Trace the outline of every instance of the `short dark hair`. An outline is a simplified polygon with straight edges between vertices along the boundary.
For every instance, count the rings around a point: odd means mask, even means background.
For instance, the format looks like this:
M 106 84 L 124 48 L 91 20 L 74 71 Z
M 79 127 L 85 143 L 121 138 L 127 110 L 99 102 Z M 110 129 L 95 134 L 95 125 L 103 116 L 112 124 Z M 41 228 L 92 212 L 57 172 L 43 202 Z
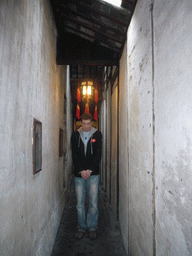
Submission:
M 84 120 L 91 120 L 92 122 L 92 115 L 89 113 L 85 113 L 83 114 L 82 114 L 80 119 L 81 121 Z

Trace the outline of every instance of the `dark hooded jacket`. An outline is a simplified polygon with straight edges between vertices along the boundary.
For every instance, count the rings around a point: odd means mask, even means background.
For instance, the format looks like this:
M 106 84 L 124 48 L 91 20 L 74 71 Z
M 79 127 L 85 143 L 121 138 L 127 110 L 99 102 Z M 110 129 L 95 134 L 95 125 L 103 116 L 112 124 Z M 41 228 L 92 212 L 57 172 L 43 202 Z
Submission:
M 93 127 L 92 126 L 88 138 L 86 156 L 85 153 L 85 146 L 83 140 L 83 133 L 82 128 L 78 129 L 78 131 L 73 132 L 71 139 L 72 147 L 72 155 L 74 167 L 74 175 L 77 177 L 81 177 L 81 176 L 80 172 L 88 169 L 92 171 L 91 175 L 98 175 L 99 173 L 99 164 L 101 159 L 102 145 L 102 133 Z

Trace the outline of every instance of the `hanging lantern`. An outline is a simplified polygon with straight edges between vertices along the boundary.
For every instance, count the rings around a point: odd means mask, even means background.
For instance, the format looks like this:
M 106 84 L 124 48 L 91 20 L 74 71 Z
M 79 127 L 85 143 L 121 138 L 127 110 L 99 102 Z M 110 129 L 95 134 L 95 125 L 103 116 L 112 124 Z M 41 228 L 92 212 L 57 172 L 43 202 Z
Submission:
M 91 94 L 92 88 L 91 86 L 87 86 L 87 95 L 90 96 L 91 96 L 92 92 Z
M 83 86 L 83 96 L 86 96 L 87 94 L 87 87 L 85 86 Z
M 93 81 L 86 80 L 86 81 L 81 82 L 82 93 L 82 97 L 84 98 L 88 98 L 86 97 L 90 98 L 92 97 L 92 93 Z
M 76 117 L 79 121 L 80 117 L 80 107 L 77 103 L 76 112 Z
M 95 107 L 94 116 L 94 120 L 97 121 L 98 121 L 98 115 L 97 108 L 97 104 Z

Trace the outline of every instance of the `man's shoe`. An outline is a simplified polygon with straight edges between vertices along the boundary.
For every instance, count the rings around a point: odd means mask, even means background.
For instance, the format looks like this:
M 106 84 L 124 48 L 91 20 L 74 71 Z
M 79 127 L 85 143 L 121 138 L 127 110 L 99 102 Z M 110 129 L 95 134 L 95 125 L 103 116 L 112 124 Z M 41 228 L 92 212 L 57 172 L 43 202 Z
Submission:
M 82 231 L 78 231 L 76 235 L 76 239 L 78 240 L 82 239 L 83 235 L 84 237 L 84 232 Z
M 96 231 L 92 230 L 91 232 L 90 230 L 89 236 L 91 240 L 95 240 L 97 237 Z

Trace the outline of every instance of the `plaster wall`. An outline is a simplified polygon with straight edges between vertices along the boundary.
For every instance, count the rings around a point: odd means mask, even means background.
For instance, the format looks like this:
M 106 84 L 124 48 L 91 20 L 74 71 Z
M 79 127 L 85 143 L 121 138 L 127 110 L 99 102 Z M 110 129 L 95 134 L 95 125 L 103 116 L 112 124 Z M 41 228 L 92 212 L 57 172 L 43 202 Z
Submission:
M 111 182 L 111 160 L 110 155 L 111 129 L 111 85 L 107 84 L 107 81 L 105 85 L 105 89 L 103 92 L 102 98 L 103 100 L 100 107 L 99 120 L 99 129 L 101 130 L 103 138 L 102 142 L 103 144 L 102 154 L 101 165 L 101 181 L 104 189 L 109 201 L 110 201 L 111 195 L 110 193 L 111 189 L 110 190 Z
M 102 132 L 103 137 L 102 139 L 103 147 L 102 152 L 103 150 L 102 158 L 103 164 L 102 162 L 103 174 L 103 183 L 105 191 L 106 191 L 107 187 L 107 183 L 106 166 L 106 157 L 107 141 L 107 117 L 106 119 L 107 113 L 107 102 L 106 98 L 103 102 L 103 112 L 104 116 L 103 121 L 103 134 Z M 106 96 L 106 91 L 105 94 Z
M 56 67 L 56 32 L 48 1 L 35 0 L 31 1 L 24 0 L 0 1 L 0 58 L 1 62 L 0 75 L 0 144 L 0 198 L 1 220 L 0 255 L 4 256 L 50 255 L 56 234 L 65 200 L 65 195 L 63 191 L 63 157 L 59 158 L 59 129 L 63 127 L 64 86 L 66 82 L 66 67 Z M 42 122 L 42 171 L 33 176 L 32 142 L 34 117 Z
M 127 60 L 128 62 L 128 118 L 129 140 L 129 154 L 128 187 L 129 209 L 129 228 L 129 253 L 132 255 L 153 255 L 153 221 L 152 217 L 153 211 L 153 199 L 152 195 L 153 184 L 152 180 L 153 172 L 153 145 L 152 112 L 152 96 L 153 92 L 152 81 L 152 56 L 151 33 L 151 19 L 150 8 L 151 0 L 145 1 L 138 1 L 131 23 L 128 30 Z M 124 216 L 122 216 L 122 224 L 123 222 Z
M 156 227 L 157 255 L 192 255 L 192 217 L 191 213 L 192 209 L 192 142 L 192 103 L 191 98 L 192 92 L 192 88 L 191 84 L 192 78 L 191 68 L 192 64 L 192 21 L 191 17 L 192 13 L 192 2 L 187 0 L 181 1 L 164 1 L 156 0 L 154 6 L 154 26 L 155 46 L 154 50 L 155 62 L 155 128 L 156 132 L 155 134 L 156 184 Z
M 111 128 L 112 130 L 111 123 L 111 87 L 110 82 L 106 92 L 107 96 L 107 100 L 106 115 L 106 124 L 107 122 L 106 129 L 106 165 L 106 172 L 107 172 L 106 176 L 107 178 L 106 193 L 109 200 L 110 202 L 111 196 Z
M 192 78 L 191 72 L 192 58 L 191 46 L 192 38 L 191 32 L 192 26 L 191 20 L 192 6 L 191 1 L 163 1 L 159 0 L 151 1 L 139 0 L 137 5 L 128 30 L 127 41 L 127 54 L 125 48 L 120 63 L 120 125 L 120 164 L 120 223 L 126 250 L 129 255 L 192 255 L 191 214 L 192 204 L 191 200 L 192 190 L 191 186 L 192 180 L 191 170 L 192 166 L 191 160 L 192 156 L 192 135 L 191 131 L 192 121 L 191 115 L 192 109 L 191 97 L 192 89 L 190 82 Z M 123 127 L 127 126 L 123 123 L 124 118 L 123 105 L 128 104 L 128 134 L 123 134 Z M 126 160 L 125 152 L 121 150 L 121 141 L 128 139 L 128 168 L 121 162 Z M 127 103 L 123 96 L 124 84 L 127 84 Z M 128 233 L 123 224 L 127 223 L 126 218 L 127 206 L 128 208 Z M 125 77 L 125 55 L 127 59 L 127 83 Z M 123 179 L 124 175 L 128 180 L 128 186 Z M 128 245 L 124 238 L 128 236 Z M 126 207 L 126 198 L 128 201 Z
M 64 147 L 64 187 L 65 191 L 67 191 L 69 183 L 72 177 L 72 154 L 71 141 L 71 137 L 73 130 L 73 123 L 72 104 L 71 96 L 70 75 L 70 66 L 67 66 L 66 69 L 66 86 L 65 93 L 64 112 L 64 137 L 65 144 Z
M 112 94 L 111 103 L 111 114 L 112 112 L 111 121 L 112 125 L 111 130 L 111 204 L 115 218 L 116 220 L 117 216 L 117 156 L 118 152 L 117 148 L 118 144 L 117 139 L 117 131 L 118 133 L 117 126 L 117 120 L 118 94 L 118 90 L 117 81 L 115 81 Z
M 128 178 L 129 180 L 128 173 L 129 175 L 128 168 L 128 99 L 127 72 L 127 44 L 125 44 L 124 50 L 120 61 L 119 78 L 119 188 L 120 186 L 119 193 L 119 217 L 120 225 L 123 236 L 123 240 L 125 249 L 128 254 L 128 203 L 129 201 L 127 196 L 128 194 Z
M 100 180 L 102 183 L 104 190 L 105 188 L 105 146 L 104 142 L 105 138 L 105 116 L 106 118 L 105 113 L 105 101 L 106 100 L 102 101 L 100 108 L 100 112 L 99 117 L 100 115 L 99 129 L 102 133 L 102 141 L 103 145 L 102 150 L 102 155 L 100 165 Z

